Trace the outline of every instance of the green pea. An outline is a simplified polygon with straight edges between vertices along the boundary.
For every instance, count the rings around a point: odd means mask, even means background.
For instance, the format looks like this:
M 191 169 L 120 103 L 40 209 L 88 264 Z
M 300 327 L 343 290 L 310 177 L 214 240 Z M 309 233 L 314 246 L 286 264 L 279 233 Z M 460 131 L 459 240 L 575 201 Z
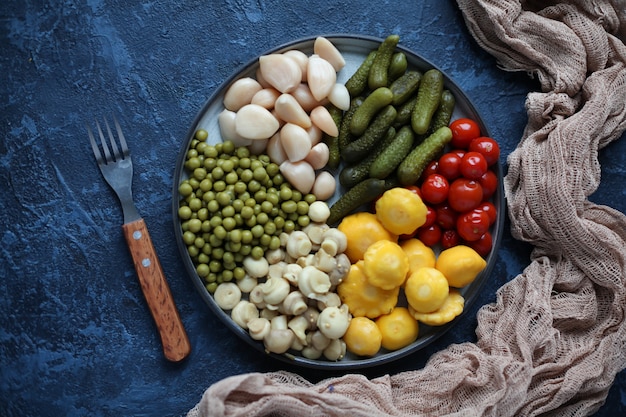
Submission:
M 249 169 L 245 169 L 241 172 L 240 177 L 240 179 L 245 183 L 250 183 L 253 179 L 253 171 Z M 241 167 L 241 163 L 240 161 L 240 165 Z
M 199 249 L 192 244 L 192 245 L 189 245 L 187 249 L 188 249 L 188 253 L 192 259 L 198 256 L 199 252 Z
M 285 219 L 282 217 L 274 217 L 273 222 L 276 227 L 277 230 L 280 230 L 284 228 L 285 223 Z
M 207 172 L 211 171 L 217 167 L 217 159 L 215 158 L 207 157 L 205 156 L 203 163 L 202 161 L 202 165 L 207 171 Z
M 209 245 L 213 248 L 222 246 L 223 242 L 223 240 L 218 238 L 215 234 L 211 234 L 209 238 Z
M 235 208 L 231 205 L 227 206 L 222 209 L 222 215 L 224 218 L 227 217 L 233 217 L 235 213 Z
M 308 226 L 310 223 L 310 219 L 307 215 L 303 215 L 298 217 L 297 222 L 299 226 L 304 227 Z
M 218 286 L 219 285 L 215 282 L 211 282 L 207 284 L 206 285 L 205 287 L 210 294 L 216 293 L 215 292 L 216 290 Z
M 197 198 L 192 198 L 189 203 L 189 207 L 192 211 L 196 212 L 202 208 L 202 202 L 201 200 Z
M 198 129 L 195 133 L 194 135 L 195 139 L 199 140 L 200 141 L 205 141 L 208 137 L 208 133 L 206 130 L 202 129 Z
M 253 179 L 249 181 L 248 186 L 248 190 L 253 193 L 255 193 L 261 189 L 261 184 L 257 181 Z
M 251 232 L 253 236 L 253 237 L 258 238 L 264 233 L 264 229 L 263 226 L 257 224 L 253 228 L 252 226 Z
M 244 278 L 246 274 L 245 270 L 241 267 L 235 267 L 233 270 L 233 275 L 236 280 L 240 280 Z
M 238 180 L 239 179 L 237 173 L 235 172 L 230 172 L 226 175 L 225 180 L 225 182 L 228 184 L 235 184 Z
M 217 200 L 212 200 L 207 203 L 207 208 L 210 213 L 216 213 L 220 208 L 220 206 Z
M 212 228 L 210 224 L 210 222 L 207 218 L 207 220 L 202 221 L 201 230 L 204 232 L 210 232 Z
M 196 237 L 193 243 L 194 246 L 200 249 L 204 246 L 205 242 L 205 240 L 201 237 Z
M 193 193 L 193 189 L 190 184 L 187 181 L 183 181 L 179 186 L 179 190 L 178 188 L 179 194 L 180 194 L 185 197 L 190 195 Z
M 265 169 L 261 166 L 256 168 L 255 168 L 253 172 L 253 178 L 257 181 L 261 183 L 265 182 L 267 180 L 268 176 L 268 175 Z
M 202 207 L 197 213 L 198 219 L 202 221 L 208 219 L 209 213 L 207 208 L 206 207 Z
M 188 224 L 188 228 L 190 232 L 196 233 L 200 232 L 202 224 L 202 221 L 198 219 L 191 219 Z
M 259 241 L 259 242 L 262 247 L 268 247 L 271 241 L 271 237 L 269 234 L 265 233 L 263 233 L 260 238 Z
M 242 238 L 242 233 L 241 229 L 234 229 L 230 231 L 228 237 L 230 241 L 236 243 L 241 242 Z
M 211 255 L 213 259 L 220 260 L 223 258 L 224 250 L 222 247 L 216 247 L 218 248 L 213 248 Z M 223 264 L 220 266 L 223 267 Z
M 261 203 L 265 201 L 267 195 L 265 190 L 261 189 L 259 191 L 255 192 L 254 197 L 257 203 Z
M 241 210 L 241 217 L 244 219 L 250 219 L 254 214 L 254 209 L 251 207 L 247 205 L 245 205 Z
M 185 164 L 187 169 L 191 170 L 192 171 L 201 167 L 203 163 L 202 162 L 198 157 L 193 157 L 189 159 L 188 159 Z
M 192 245 L 196 237 L 195 233 L 188 231 L 183 233 L 183 242 L 187 245 Z
M 272 236 L 269 244 L 268 247 L 271 250 L 275 250 L 281 247 L 281 245 L 280 238 L 276 236 Z
M 252 248 L 251 253 L 250 253 L 253 258 L 258 260 L 264 256 L 264 249 L 259 246 L 254 246 L 256 247 Z
M 213 229 L 213 233 L 217 238 L 221 240 L 225 239 L 227 235 L 227 231 L 225 227 L 221 225 L 218 226 Z
M 227 184 L 226 185 L 225 181 L 219 180 L 217 181 L 215 181 L 213 185 L 213 190 L 216 192 L 221 192 L 226 190 Z
M 217 279 L 217 274 L 212 272 L 211 271 L 207 277 L 205 277 L 204 281 L 207 283 L 215 283 L 215 282 Z
M 234 183 L 234 189 L 235 193 L 241 197 L 241 196 L 245 191 L 246 193 L 247 188 L 246 184 L 242 181 L 238 181 Z
M 208 255 L 204 253 L 200 253 L 198 256 L 198 263 L 203 264 L 208 264 L 210 261 L 210 259 Z M 206 244 L 205 246 L 207 246 Z M 204 247 L 203 248 L 204 250 Z M 207 266 L 208 268 L 208 265 Z
M 223 143 L 222 147 L 223 145 L 222 151 L 227 154 L 232 154 L 235 150 L 235 146 L 233 142 L 229 140 L 228 140 L 224 142 Z
M 284 201 L 281 205 L 281 209 L 286 213 L 288 214 L 295 213 L 297 209 L 297 204 L 296 202 L 292 200 L 287 200 L 289 201 Z
M 241 254 L 244 256 L 245 256 L 249 255 L 253 247 L 248 244 L 243 244 L 240 249 L 239 252 Z
M 225 176 L 224 171 L 220 166 L 216 166 L 211 172 L 212 177 L 217 180 L 221 179 Z
M 257 214 L 256 218 L 257 224 L 261 225 L 265 225 L 269 220 L 269 215 L 268 217 L 267 213 L 262 212 L 258 214 Z
M 317 201 L 317 199 L 315 195 L 311 193 L 309 193 L 304 196 L 304 201 L 306 201 L 309 205 L 316 201 Z
M 301 215 L 307 214 L 309 210 L 309 205 L 306 201 L 302 200 L 301 200 L 297 202 L 297 207 L 296 212 Z
M 236 222 L 234 218 L 232 217 L 225 217 L 223 220 L 222 225 L 226 231 L 230 231 L 234 229 L 236 226 Z
M 286 220 L 284 225 L 283 230 L 288 233 L 294 230 L 295 230 L 295 225 L 294 221 L 290 220 Z
M 243 230 L 242 233 L 242 237 L 241 241 L 243 244 L 247 244 L 251 242 L 253 238 L 252 232 L 249 230 Z
M 265 233 L 271 235 L 275 234 L 277 229 L 275 222 L 271 221 L 267 221 L 269 222 L 265 223 L 264 228 Z
M 211 272 L 217 273 L 221 271 L 222 267 L 220 262 L 216 260 L 212 260 L 209 264 L 209 269 L 210 267 Z
M 291 200 L 293 192 L 289 187 L 281 187 L 279 194 L 281 200 L 282 199 L 283 201 L 287 201 Z
M 197 266 L 196 269 L 197 274 L 201 277 L 205 277 L 209 275 L 210 271 L 209 266 L 206 264 L 202 263 Z
M 227 243 L 229 243 L 229 249 L 230 251 L 235 253 L 235 254 L 240 251 L 242 246 L 241 242 L 231 242 L 233 241 Z M 233 255 L 234 257 L 235 262 L 240 262 L 240 259 L 239 261 L 236 259 L 236 255 Z
M 187 206 L 181 206 L 178 211 L 178 215 L 180 219 L 186 220 L 191 218 L 192 212 L 191 208 Z
M 273 208 L 274 208 L 273 204 L 268 201 L 263 201 L 261 204 L 261 210 L 262 212 L 267 214 L 271 213 Z

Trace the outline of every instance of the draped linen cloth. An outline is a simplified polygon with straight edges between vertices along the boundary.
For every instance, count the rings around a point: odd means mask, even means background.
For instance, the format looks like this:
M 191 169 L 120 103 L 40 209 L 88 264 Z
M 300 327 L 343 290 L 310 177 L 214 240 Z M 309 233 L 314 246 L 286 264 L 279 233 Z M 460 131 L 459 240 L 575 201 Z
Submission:
M 468 28 L 480 46 L 497 58 L 499 65 L 507 71 L 527 71 L 538 78 L 542 91 L 528 94 L 526 104 L 528 123 L 516 149 L 508 157 L 508 171 L 504 183 L 513 237 L 534 245 L 530 263 L 523 272 L 498 290 L 495 302 L 478 310 L 477 343 L 455 344 L 433 355 L 423 369 L 372 379 L 354 373 L 313 384 L 295 374 L 284 372 L 245 374 L 224 379 L 209 387 L 187 417 L 208 416 L 531 416 L 546 415 L 585 416 L 599 410 L 617 373 L 626 367 L 626 218 L 622 212 L 588 201 L 600 182 L 598 151 L 621 136 L 626 128 L 626 1 L 620 0 L 527 1 L 501 0 L 457 0 Z

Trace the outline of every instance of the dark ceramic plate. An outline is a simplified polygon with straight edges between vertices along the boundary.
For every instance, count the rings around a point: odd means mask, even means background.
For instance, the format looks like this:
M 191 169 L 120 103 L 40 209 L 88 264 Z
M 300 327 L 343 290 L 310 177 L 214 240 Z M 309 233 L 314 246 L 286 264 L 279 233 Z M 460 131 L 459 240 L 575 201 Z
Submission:
M 209 133 L 209 142 L 221 141 L 217 115 L 224 109 L 222 103 L 225 91 L 237 79 L 248 76 L 254 77 L 258 64 L 258 57 L 256 57 L 226 80 L 213 94 L 198 113 L 189 130 L 180 150 L 175 170 L 172 207 L 176 240 L 187 271 L 198 291 L 210 309 L 237 335 L 263 354 L 267 354 L 286 362 L 311 368 L 332 370 L 365 368 L 394 361 L 427 346 L 455 325 L 460 317 L 443 326 L 433 327 L 420 324 L 419 338 L 411 345 L 396 351 L 381 350 L 376 356 L 369 358 L 358 357 L 348 353 L 344 359 L 334 362 L 323 359 L 313 360 L 302 357 L 296 352 L 279 355 L 265 352 L 262 342 L 253 340 L 246 331 L 233 322 L 228 313 L 223 311 L 215 302 L 212 295 L 206 290 L 203 280 L 199 277 L 182 238 L 182 227 L 177 215 L 180 198 L 177 187 L 187 176 L 183 166 L 187 150 L 196 130 L 205 128 Z M 361 64 L 369 52 L 377 48 L 384 39 L 372 37 L 345 35 L 323 35 L 339 49 L 346 61 L 346 65 L 337 75 L 338 82 L 345 83 Z M 461 293 L 465 299 L 465 312 L 473 303 L 491 272 L 495 262 L 497 250 L 500 244 L 505 209 L 502 182 L 502 167 L 499 163 L 496 170 L 500 184 L 492 200 L 498 211 L 498 218 L 492 229 L 493 249 L 487 258 L 487 265 L 473 283 L 462 289 Z M 444 73 L 445 87 L 455 95 L 456 106 L 452 119 L 466 117 L 476 120 L 480 125 L 482 134 L 490 137 L 490 133 L 470 100 L 458 86 Z M 315 37 L 290 42 L 265 53 L 278 53 L 293 49 L 300 50 L 308 55 L 312 54 Z M 396 49 L 405 53 L 409 63 L 409 67 L 424 72 L 429 69 L 438 67 L 400 45 Z M 339 189 L 330 202 L 344 191 Z

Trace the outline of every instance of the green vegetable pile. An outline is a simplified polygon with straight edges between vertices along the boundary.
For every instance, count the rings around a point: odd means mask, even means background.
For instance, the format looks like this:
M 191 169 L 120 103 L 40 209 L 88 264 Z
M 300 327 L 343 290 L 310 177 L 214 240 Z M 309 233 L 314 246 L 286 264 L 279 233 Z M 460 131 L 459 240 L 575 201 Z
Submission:
M 309 205 L 316 200 L 313 194 L 304 195 L 289 184 L 280 173 L 278 165 L 271 162 L 266 154 L 254 155 L 245 147 L 237 147 L 229 141 L 212 145 L 207 142 L 208 134 L 205 130 L 198 130 L 190 144 L 184 165 L 189 177 L 181 182 L 179 189 L 181 197 L 178 215 L 181 221 L 184 242 L 198 274 L 204 281 L 208 291 L 212 294 L 220 283 L 241 279 L 246 275 L 242 264 L 243 258 L 249 255 L 256 259 L 263 257 L 266 251 L 280 247 L 280 234 L 306 227 L 310 222 L 308 215 Z

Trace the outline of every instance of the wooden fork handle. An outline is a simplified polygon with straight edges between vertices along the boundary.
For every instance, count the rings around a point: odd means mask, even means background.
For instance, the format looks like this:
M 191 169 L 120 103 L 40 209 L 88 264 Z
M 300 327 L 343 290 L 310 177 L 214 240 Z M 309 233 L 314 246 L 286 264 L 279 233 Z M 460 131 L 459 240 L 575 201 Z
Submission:
M 142 218 L 122 225 L 123 230 L 134 264 L 142 290 L 161 338 L 165 357 L 170 361 L 177 362 L 185 358 L 191 351 L 190 343 L 177 309 L 168 284 L 166 280 L 146 225 Z

